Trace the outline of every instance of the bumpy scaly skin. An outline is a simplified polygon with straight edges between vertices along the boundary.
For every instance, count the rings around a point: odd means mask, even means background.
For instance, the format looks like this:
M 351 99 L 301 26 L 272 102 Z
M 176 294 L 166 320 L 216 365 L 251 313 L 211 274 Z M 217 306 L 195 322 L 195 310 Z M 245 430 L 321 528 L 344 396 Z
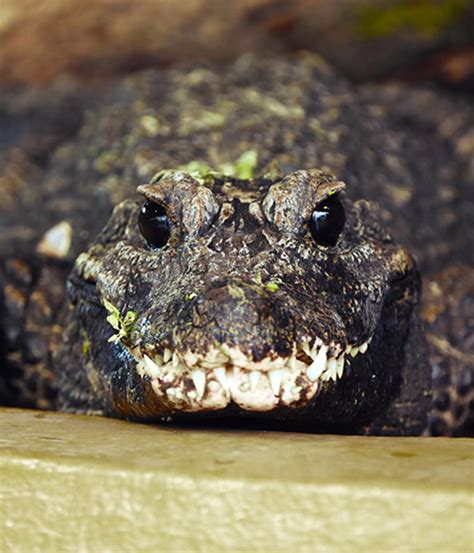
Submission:
M 169 244 L 163 249 L 148 248 L 137 226 L 138 204 L 127 201 L 117 207 L 110 221 L 90 251 L 79 256 L 68 284 L 74 309 L 64 345 L 57 350 L 57 360 L 66 359 L 59 399 L 60 409 L 88 411 L 91 405 L 107 415 L 151 419 L 208 413 L 218 417 L 258 415 L 265 418 L 306 420 L 315 429 L 359 429 L 370 422 L 400 395 L 405 343 L 419 291 L 419 278 L 413 260 L 405 249 L 394 243 L 381 224 L 374 204 L 345 199 L 346 225 L 335 247 L 316 246 L 307 224 L 316 205 L 332 194 L 343 194 L 344 184 L 328 173 L 314 170 L 295 172 L 282 179 L 257 179 L 246 181 L 215 178 L 202 185 L 187 173 L 174 172 L 138 189 L 148 199 L 165 206 L 173 226 Z M 138 315 L 135 328 L 118 343 L 107 342 L 114 330 L 107 321 L 106 301 L 124 313 L 130 310 Z M 82 334 L 88 346 L 72 361 L 70 347 Z M 71 368 L 84 384 L 70 389 Z M 429 377 L 418 385 L 429 389 Z
M 226 68 L 199 67 L 137 74 L 118 86 L 92 111 L 71 110 L 60 101 L 56 109 L 33 109 L 38 125 L 27 124 L 33 119 L 24 97 L 2 95 L 1 126 L 8 114 L 24 113 L 19 122 L 14 116 L 0 139 L 0 180 L 2 192 L 0 207 L 0 401 L 51 408 L 60 374 L 60 403 L 63 409 L 149 416 L 140 406 L 154 404 L 164 417 L 180 401 L 195 421 L 199 400 L 225 403 L 217 387 L 220 372 L 209 366 L 218 381 L 198 373 L 182 382 L 183 391 L 197 393 L 180 400 L 181 387 L 170 381 L 173 399 L 160 397 L 152 383 L 157 369 L 147 358 L 170 371 L 183 366 L 177 352 L 203 345 L 201 356 L 210 349 L 204 338 L 212 318 L 223 328 L 215 342 L 233 341 L 219 306 L 232 307 L 231 320 L 246 348 L 257 327 L 252 302 L 267 315 L 258 321 L 263 337 L 255 342 L 257 350 L 239 359 L 234 347 L 232 363 L 254 363 L 253 355 L 270 361 L 262 341 L 274 348 L 273 370 L 280 361 L 317 379 L 296 383 L 282 377 L 253 376 L 239 383 L 264 393 L 252 399 L 247 391 L 236 392 L 236 407 L 209 411 L 209 416 L 249 414 L 249 402 L 262 409 L 274 400 L 266 383 L 282 386 L 284 405 L 258 415 L 267 421 L 293 414 L 292 425 L 306 418 L 311 429 L 344 429 L 383 434 L 421 434 L 429 422 L 429 433 L 449 435 L 469 432 L 472 397 L 473 310 L 472 275 L 474 232 L 472 221 L 474 170 L 473 108 L 469 102 L 430 91 L 393 87 L 352 87 L 315 56 L 264 61 L 246 57 Z M 167 252 L 165 295 L 157 298 L 163 320 L 184 322 L 171 336 L 146 326 L 159 319 L 146 299 L 151 275 L 145 260 L 160 267 L 159 256 L 137 256 L 136 207 L 120 206 L 95 247 L 95 236 L 109 216 L 113 206 L 132 196 L 134 189 L 156 171 L 201 159 L 216 168 L 233 161 L 248 149 L 258 152 L 258 174 L 263 174 L 274 160 L 288 173 L 313 167 L 326 167 L 348 184 L 346 203 L 349 216 L 343 241 L 361 236 L 382 255 L 367 276 L 346 269 L 364 262 L 363 256 L 349 260 L 347 252 L 332 256 L 309 244 L 309 236 L 297 235 L 297 220 L 274 224 L 269 203 L 261 203 L 272 182 L 265 180 L 208 183 L 215 201 L 200 198 L 200 208 L 176 214 L 178 229 Z M 409 306 L 416 296 L 397 303 L 396 284 L 388 285 L 394 270 L 394 244 L 383 244 L 380 222 L 414 254 L 427 281 L 422 311 L 426 340 L 415 317 L 393 330 L 402 305 Z M 379 315 L 385 340 L 373 338 L 365 353 L 346 363 L 343 378 L 319 378 L 321 342 L 333 339 L 342 349 L 349 339 L 357 346 L 374 330 Z M 38 253 L 37 245 L 45 231 L 62 220 L 73 226 L 72 245 L 66 258 L 57 261 Z M 138 312 L 138 330 L 126 344 L 107 344 L 113 330 L 106 321 L 105 297 L 125 313 L 128 307 Z M 374 290 L 385 291 L 387 312 L 379 313 L 380 303 L 371 303 L 363 317 L 364 296 L 359 287 L 375 281 Z M 374 372 L 374 359 L 390 358 L 387 383 L 357 380 Z M 65 310 L 64 281 L 75 258 L 89 247 L 88 255 L 80 257 L 69 286 L 76 305 L 72 311 Z M 126 227 L 128 250 L 120 250 L 120 271 L 111 248 Z M 213 292 L 204 281 L 204 262 L 223 279 Z M 124 286 L 104 285 L 109 274 L 125 275 L 127 270 L 133 276 Z M 247 245 L 234 242 L 248 234 L 230 231 L 238 223 L 259 238 Z M 243 252 L 241 265 L 230 256 L 220 265 L 226 246 Z M 243 189 L 262 205 L 224 199 L 233 195 L 242 200 Z M 335 292 L 331 313 L 318 289 Z M 198 363 L 224 362 L 214 350 Z M 300 267 L 293 284 L 289 279 L 272 281 L 290 273 L 293 265 Z M 304 270 L 312 276 L 299 285 L 302 301 L 297 303 L 295 293 Z M 310 299 L 324 315 L 319 323 L 312 317 Z M 314 409 L 292 407 L 308 399 L 312 392 Z M 55 112 L 51 134 L 42 114 Z M 171 203 L 189 203 L 184 189 Z M 369 397 L 358 411 L 353 395 Z M 80 275 L 87 269 L 97 281 L 87 283 Z M 455 277 L 447 266 L 466 264 Z M 326 279 L 317 268 L 333 263 Z M 293 313 L 281 306 L 285 297 L 292 301 Z M 213 247 L 217 251 L 210 257 L 196 255 Z M 157 182 L 141 192 L 158 193 Z M 286 317 L 290 326 L 282 328 L 279 317 Z M 381 209 L 357 200 L 377 201 Z M 286 244 L 278 244 L 277 236 L 286 236 Z M 208 221 L 217 204 L 219 215 Z M 342 369 L 332 363 L 332 376 Z M 134 295 L 143 284 L 140 300 Z

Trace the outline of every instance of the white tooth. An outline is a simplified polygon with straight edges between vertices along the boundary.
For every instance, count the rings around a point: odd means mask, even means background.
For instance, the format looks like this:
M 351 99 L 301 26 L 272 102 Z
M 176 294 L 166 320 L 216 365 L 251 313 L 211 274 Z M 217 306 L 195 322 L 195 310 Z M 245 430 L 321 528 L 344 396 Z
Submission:
M 198 398 L 202 398 L 204 394 L 205 390 L 206 382 L 206 375 L 204 371 L 199 369 L 195 369 L 197 370 L 192 371 L 192 379 L 194 383 L 198 396 Z
M 180 362 L 177 352 L 175 350 L 172 355 L 172 363 L 174 367 L 175 367 L 179 366 Z
M 159 368 L 151 358 L 145 354 L 143 357 L 144 362 L 147 374 L 153 379 L 157 379 L 158 378 L 160 373 Z
M 282 382 L 283 372 L 282 370 L 273 370 L 268 373 L 271 388 L 275 396 L 279 395 L 281 383 Z
M 337 361 L 337 367 L 336 369 L 337 375 L 340 379 L 341 378 L 343 373 L 344 368 L 344 364 L 345 358 L 344 353 Z
M 174 388 L 168 388 L 166 391 L 167 396 L 171 399 L 173 399 L 176 395 L 176 389 Z
M 310 356 L 310 354 L 309 341 L 305 341 L 301 344 L 301 348 L 303 352 L 309 356 Z
M 368 347 L 368 343 L 367 342 L 363 343 L 359 348 L 359 350 L 361 353 L 365 353 L 366 352 Z
M 327 363 L 327 369 L 328 377 L 332 379 L 332 380 L 336 380 L 337 360 L 334 358 L 330 358 Z
M 240 383 L 239 388 L 240 391 L 243 392 L 248 392 L 250 388 L 249 382 L 245 380 L 244 381 Z
M 354 358 L 356 357 L 359 352 L 359 348 L 355 346 L 354 345 L 351 349 L 350 355 Z
M 157 395 L 161 395 L 162 393 L 161 388 L 160 390 L 160 385 L 158 380 L 152 380 L 151 383 L 153 389 Z
M 216 392 L 220 390 L 221 388 L 220 384 L 217 382 L 213 380 L 208 383 L 208 387 L 211 392 Z
M 226 369 L 221 367 L 222 368 L 218 368 L 214 369 L 214 373 L 218 381 L 224 390 L 228 390 L 228 380 L 226 374 Z
M 257 388 L 260 378 L 260 372 L 258 371 L 251 371 L 249 378 L 250 382 L 250 387 L 252 392 L 255 392 Z
M 197 364 L 198 358 L 198 357 L 195 353 L 191 352 L 187 352 L 184 356 L 184 360 L 187 366 L 191 367 Z
M 296 357 L 293 355 L 291 355 L 287 362 L 287 366 L 289 367 L 291 371 L 295 371 L 296 369 Z
M 142 360 L 137 362 L 136 367 L 137 373 L 138 373 L 140 377 L 148 376 L 146 369 L 145 363 L 142 358 Z
M 172 353 L 170 349 L 166 348 L 165 348 L 163 352 L 163 359 L 164 363 L 168 363 L 170 360 L 172 356 Z
M 308 378 L 313 382 L 318 379 L 326 367 L 327 355 L 327 348 L 324 344 L 320 348 L 318 353 L 315 359 L 308 368 L 306 373 Z

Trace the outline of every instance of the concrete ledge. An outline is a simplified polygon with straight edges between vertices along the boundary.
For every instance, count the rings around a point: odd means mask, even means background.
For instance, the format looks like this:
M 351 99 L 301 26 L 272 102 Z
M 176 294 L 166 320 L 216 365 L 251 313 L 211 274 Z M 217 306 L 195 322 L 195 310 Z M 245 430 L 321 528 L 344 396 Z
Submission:
M 465 439 L 436 439 L 340 437 L 282 433 L 195 430 L 142 425 L 98 418 L 0 408 L 0 434 L 1 513 L 0 548 L 4 552 L 135 551 L 284 551 L 333 552 L 474 551 L 474 441 Z

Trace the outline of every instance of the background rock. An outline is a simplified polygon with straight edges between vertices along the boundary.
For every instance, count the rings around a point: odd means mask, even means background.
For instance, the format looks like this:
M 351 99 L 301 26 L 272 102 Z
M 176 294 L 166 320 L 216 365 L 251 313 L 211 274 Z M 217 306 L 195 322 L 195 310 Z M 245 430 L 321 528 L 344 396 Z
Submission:
M 474 65 L 474 2 L 467 0 L 298 0 L 291 2 L 280 0 L 187 0 L 183 2 L 160 0 L 142 2 L 87 0 L 3 0 L 0 6 L 0 78 L 3 82 L 44 83 L 63 73 L 77 75 L 85 79 L 102 79 L 145 67 L 166 65 L 183 61 L 229 61 L 248 51 L 267 53 L 304 49 L 319 52 L 349 77 L 355 80 L 378 79 L 394 75 L 412 80 L 421 77 L 437 80 L 451 85 L 472 88 Z

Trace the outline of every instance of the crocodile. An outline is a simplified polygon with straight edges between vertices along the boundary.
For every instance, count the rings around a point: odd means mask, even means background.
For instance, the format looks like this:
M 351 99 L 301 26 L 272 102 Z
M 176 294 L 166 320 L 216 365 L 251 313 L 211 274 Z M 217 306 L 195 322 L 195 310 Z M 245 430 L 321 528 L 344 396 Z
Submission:
M 40 167 L 11 174 L 20 147 L 5 148 L 2 183 L 6 200 L 2 212 L 0 299 L 2 373 L 0 395 L 4 404 L 104 415 L 141 421 L 274 427 L 326 432 L 396 435 L 471 435 L 473 430 L 474 366 L 473 332 L 474 302 L 473 255 L 474 111 L 468 99 L 427 89 L 412 89 L 400 86 L 350 85 L 314 54 L 285 59 L 244 57 L 229 66 L 205 66 L 145 71 L 114 86 L 82 113 L 79 123 L 45 153 Z

